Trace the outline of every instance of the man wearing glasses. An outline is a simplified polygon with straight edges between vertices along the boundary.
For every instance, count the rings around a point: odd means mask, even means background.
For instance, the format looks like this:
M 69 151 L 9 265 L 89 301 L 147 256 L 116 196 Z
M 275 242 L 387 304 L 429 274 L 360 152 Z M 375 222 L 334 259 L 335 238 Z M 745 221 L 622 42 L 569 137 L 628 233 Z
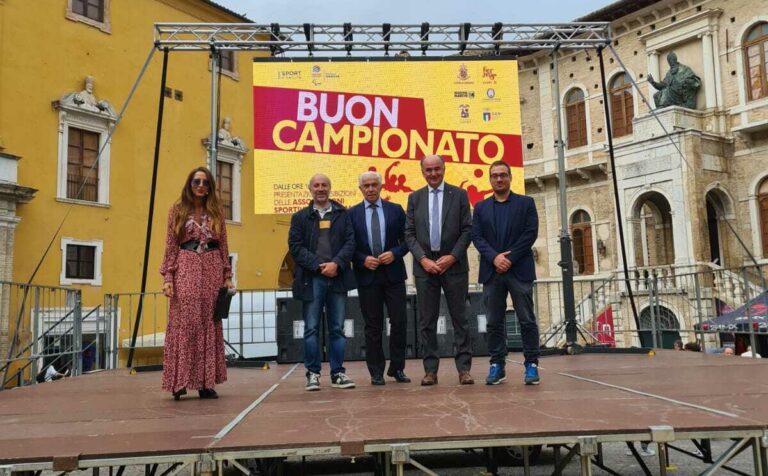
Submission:
M 524 381 L 527 386 L 539 384 L 538 364 L 539 350 L 539 332 L 533 307 L 532 292 L 535 270 L 532 248 L 538 233 L 538 215 L 532 198 L 511 192 L 511 171 L 509 165 L 501 160 L 490 165 L 489 176 L 494 195 L 476 204 L 472 224 L 472 240 L 481 257 L 478 281 L 483 283 L 487 315 L 488 346 L 490 355 L 490 368 L 486 383 L 492 386 L 506 380 L 505 367 L 507 348 L 504 328 L 507 294 L 510 294 L 521 330 L 525 364 Z

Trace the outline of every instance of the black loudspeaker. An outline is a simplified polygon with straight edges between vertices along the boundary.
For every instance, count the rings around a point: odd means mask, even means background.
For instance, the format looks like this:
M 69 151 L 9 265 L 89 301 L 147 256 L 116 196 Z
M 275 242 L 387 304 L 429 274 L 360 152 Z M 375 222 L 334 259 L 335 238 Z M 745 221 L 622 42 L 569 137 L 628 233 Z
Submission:
M 345 334 L 347 338 L 345 349 L 345 361 L 360 361 L 365 360 L 367 351 L 365 340 L 365 322 L 360 308 L 359 297 L 350 295 L 347 302 L 347 309 L 345 321 Z M 406 358 L 415 358 L 417 355 L 416 322 L 415 296 L 406 296 Z M 389 315 L 386 306 L 384 306 L 384 315 L 385 321 L 382 342 L 385 357 L 388 361 L 390 357 L 389 346 L 389 336 L 390 332 Z
M 295 363 L 304 361 L 303 344 L 304 323 L 302 315 L 303 302 L 292 298 L 278 298 L 276 302 L 277 310 L 277 363 Z M 320 328 L 320 344 L 324 358 L 325 352 L 325 329 L 324 320 L 322 318 Z
M 467 308 L 466 313 L 468 322 L 469 332 L 471 337 L 473 356 L 489 356 L 487 341 L 487 317 L 485 303 L 482 292 L 469 292 L 467 299 Z

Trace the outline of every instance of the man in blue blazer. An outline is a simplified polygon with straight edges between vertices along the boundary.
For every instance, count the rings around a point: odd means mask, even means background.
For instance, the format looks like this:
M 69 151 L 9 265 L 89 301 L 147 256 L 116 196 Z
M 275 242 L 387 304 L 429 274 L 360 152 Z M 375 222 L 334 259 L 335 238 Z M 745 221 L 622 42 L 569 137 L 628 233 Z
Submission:
M 383 308 L 386 303 L 390 324 L 390 363 L 387 375 L 402 383 L 411 382 L 404 372 L 406 345 L 406 292 L 405 281 L 407 277 L 403 257 L 409 252 L 404 242 L 405 214 L 400 205 L 381 200 L 382 178 L 378 172 L 365 172 L 359 176 L 359 187 L 364 197 L 363 201 L 350 209 L 350 215 L 354 231 L 356 245 L 353 260 L 353 267 L 357 281 L 360 306 L 365 323 L 366 361 L 373 385 L 384 385 L 385 358 L 382 346 L 384 315 Z
M 504 328 L 507 294 L 510 294 L 521 330 L 525 365 L 524 384 L 538 384 L 539 332 L 533 307 L 532 293 L 535 270 L 532 248 L 538 233 L 538 216 L 533 198 L 511 192 L 511 171 L 509 165 L 501 160 L 490 165 L 489 176 L 494 195 L 476 204 L 472 224 L 472 240 L 481 257 L 478 281 L 483 283 L 486 303 L 488 342 L 491 364 L 486 383 L 490 385 L 498 384 L 506 379 L 505 368 L 507 349 Z

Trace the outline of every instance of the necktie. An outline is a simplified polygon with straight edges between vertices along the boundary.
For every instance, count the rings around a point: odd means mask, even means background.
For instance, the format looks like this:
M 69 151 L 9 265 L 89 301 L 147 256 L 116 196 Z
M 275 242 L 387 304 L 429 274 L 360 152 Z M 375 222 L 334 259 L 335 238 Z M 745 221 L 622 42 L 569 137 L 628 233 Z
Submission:
M 439 203 L 438 199 L 440 190 L 436 189 L 431 191 L 434 194 L 432 206 L 432 220 L 430 234 L 430 243 L 431 251 L 440 251 L 440 219 L 441 221 Z
M 374 256 L 378 257 L 382 253 L 383 249 L 381 238 L 381 231 L 379 219 L 379 215 L 377 209 L 377 204 L 373 203 L 370 206 L 372 212 L 371 221 L 371 248 Z

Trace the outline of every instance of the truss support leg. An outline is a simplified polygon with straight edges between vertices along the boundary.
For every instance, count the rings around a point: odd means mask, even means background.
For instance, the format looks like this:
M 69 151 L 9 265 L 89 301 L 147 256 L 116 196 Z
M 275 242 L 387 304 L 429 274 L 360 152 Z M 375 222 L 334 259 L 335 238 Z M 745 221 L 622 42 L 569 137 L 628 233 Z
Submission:
M 530 459 L 529 446 L 522 446 L 523 464 L 523 470 L 524 476 L 530 476 Z
M 656 445 L 657 447 L 657 453 L 659 461 L 659 476 L 667 476 L 668 459 L 666 443 L 660 442 Z
M 580 437 L 578 445 L 581 463 L 581 476 L 592 476 L 591 458 L 597 453 L 597 441 L 596 437 Z
M 763 467 L 763 459 L 761 453 L 761 438 L 756 437 L 752 439 L 753 461 L 754 472 L 755 476 L 764 476 Z

